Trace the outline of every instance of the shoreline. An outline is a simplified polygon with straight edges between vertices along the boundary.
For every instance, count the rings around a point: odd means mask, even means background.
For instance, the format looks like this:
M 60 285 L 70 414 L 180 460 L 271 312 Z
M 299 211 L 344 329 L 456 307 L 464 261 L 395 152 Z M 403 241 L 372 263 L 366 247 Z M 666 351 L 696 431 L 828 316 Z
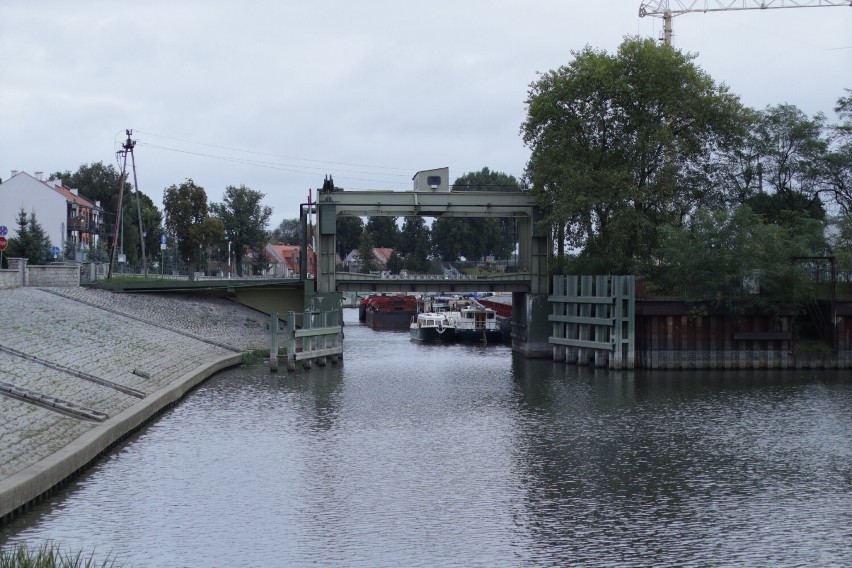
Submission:
M 64 484 L 129 435 L 175 404 L 216 372 L 242 363 L 244 353 L 269 347 L 268 316 L 225 299 L 125 294 L 82 288 L 16 288 L 2 291 L 6 326 L 0 330 L 0 418 L 0 525 Z M 66 408 L 82 410 L 69 413 Z

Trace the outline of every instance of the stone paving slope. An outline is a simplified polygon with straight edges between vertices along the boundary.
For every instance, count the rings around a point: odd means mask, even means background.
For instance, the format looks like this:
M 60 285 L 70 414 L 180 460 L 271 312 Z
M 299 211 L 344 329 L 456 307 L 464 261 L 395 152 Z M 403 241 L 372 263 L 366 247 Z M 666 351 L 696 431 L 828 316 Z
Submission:
M 17 288 L 0 291 L 3 324 L 0 328 L 0 499 L 5 488 L 3 481 L 33 467 L 113 418 L 143 406 L 149 395 L 160 392 L 196 369 L 202 369 L 212 361 L 238 360 L 240 352 L 269 347 L 268 316 L 224 299 L 186 298 L 171 296 L 121 294 L 81 288 Z M 83 410 L 80 416 L 58 411 L 52 406 Z M 27 399 L 16 396 L 26 392 Z

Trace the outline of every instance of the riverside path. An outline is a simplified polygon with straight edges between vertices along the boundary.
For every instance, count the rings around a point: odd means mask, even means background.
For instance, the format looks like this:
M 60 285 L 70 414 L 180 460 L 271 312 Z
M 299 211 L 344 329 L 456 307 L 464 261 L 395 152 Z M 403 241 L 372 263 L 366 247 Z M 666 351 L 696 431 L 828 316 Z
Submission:
M 269 316 L 224 299 L 122 294 L 77 287 L 73 288 L 15 288 L 0 291 L 0 480 L 0 521 L 70 477 L 114 444 L 218 370 L 241 363 L 243 352 L 269 347 Z

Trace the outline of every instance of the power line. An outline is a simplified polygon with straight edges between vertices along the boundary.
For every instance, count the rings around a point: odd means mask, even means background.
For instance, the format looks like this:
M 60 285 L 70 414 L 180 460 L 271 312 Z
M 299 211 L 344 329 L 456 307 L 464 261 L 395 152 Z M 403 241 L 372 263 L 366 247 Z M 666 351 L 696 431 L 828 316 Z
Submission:
M 311 159 L 272 153 L 268 153 L 249 150 L 226 146 L 211 144 L 183 139 L 174 137 L 146 132 L 137 130 L 137 133 L 142 132 L 151 136 L 202 146 L 251 154 L 292 160 L 310 162 L 322 164 L 347 166 L 352 167 L 359 167 L 382 170 L 393 170 L 409 172 L 412 168 L 405 168 L 385 166 L 378 166 L 366 164 L 341 162 L 326 160 Z

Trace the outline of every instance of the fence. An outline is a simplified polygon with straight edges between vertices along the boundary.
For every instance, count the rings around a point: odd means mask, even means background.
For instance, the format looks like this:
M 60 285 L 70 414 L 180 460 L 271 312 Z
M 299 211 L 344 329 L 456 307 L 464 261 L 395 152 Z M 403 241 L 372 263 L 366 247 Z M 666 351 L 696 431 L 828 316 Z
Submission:
M 588 364 L 616 369 L 634 369 L 635 333 L 634 329 L 635 297 L 635 276 L 570 276 L 553 276 L 553 295 L 548 298 L 553 312 L 547 318 L 552 324 L 552 334 L 547 341 L 553 345 L 553 360 L 584 365 Z

